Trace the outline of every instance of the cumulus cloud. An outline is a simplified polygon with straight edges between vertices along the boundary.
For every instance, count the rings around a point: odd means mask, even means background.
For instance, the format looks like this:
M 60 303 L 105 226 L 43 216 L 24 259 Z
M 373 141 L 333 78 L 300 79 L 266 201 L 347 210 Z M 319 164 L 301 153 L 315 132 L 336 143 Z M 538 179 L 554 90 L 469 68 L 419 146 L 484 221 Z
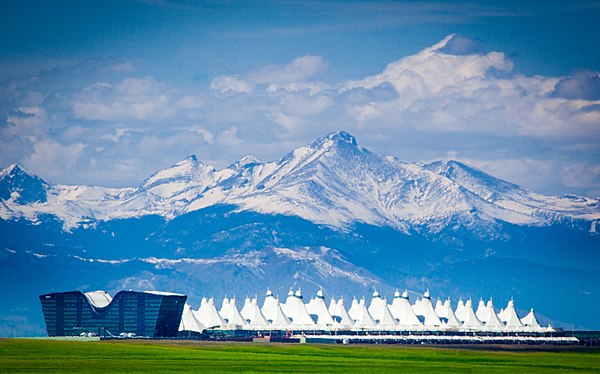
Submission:
M 600 100 L 600 75 L 598 72 L 590 71 L 580 71 L 568 77 L 563 78 L 557 83 L 553 92 L 553 96 L 561 98 L 570 99 Z
M 172 97 L 166 86 L 161 84 L 152 77 L 138 78 L 133 77 L 124 79 L 117 83 L 112 85 L 105 82 L 96 83 L 87 87 L 75 97 L 71 105 L 75 116 L 85 120 L 95 120 L 112 121 L 124 119 L 149 120 L 159 118 L 163 119 L 170 117 L 173 113 Z
M 341 89 L 364 88 L 373 88 L 386 83 L 390 84 L 400 93 L 405 93 L 423 97 L 447 93 L 454 91 L 474 91 L 486 85 L 484 81 L 490 71 L 496 70 L 503 71 L 512 71 L 513 63 L 501 52 L 491 52 L 486 54 L 462 55 L 454 55 L 441 52 L 455 37 L 451 35 L 435 45 L 422 51 L 415 55 L 409 56 L 389 64 L 382 73 L 356 81 L 347 82 Z
M 452 34 L 444 46 L 438 49 L 439 52 L 448 54 L 453 55 L 469 55 L 478 54 L 483 51 L 482 47 L 478 41 L 468 38 L 458 34 Z
M 51 177 L 56 177 L 61 175 L 57 173 L 57 166 L 60 166 L 60 168 L 69 169 L 75 166 L 87 145 L 80 143 L 74 143 L 65 145 L 51 139 L 47 140 L 43 140 L 34 144 L 34 152 L 24 160 L 23 164 L 27 167 L 33 168 L 37 170 L 42 168 L 48 171 Z
M 77 182 L 110 185 L 135 184 L 156 169 L 167 166 L 192 153 L 219 166 L 224 166 L 249 153 L 266 160 L 276 159 L 292 148 L 307 143 L 328 132 L 342 129 L 353 133 L 361 144 L 377 152 L 397 156 L 408 161 L 423 161 L 455 157 L 516 183 L 547 193 L 597 194 L 600 177 L 595 171 L 600 163 L 600 88 L 598 72 L 585 71 L 562 77 L 526 76 L 513 72 L 513 63 L 503 52 L 483 50 L 481 43 L 459 35 L 450 35 L 438 43 L 417 53 L 389 63 L 385 69 L 360 79 L 334 82 L 326 80 L 327 62 L 320 56 L 301 56 L 289 62 L 215 77 L 204 87 L 179 86 L 138 72 L 132 63 L 90 61 L 73 67 L 9 82 L 0 87 L 0 109 L 4 122 L 0 129 L 0 146 L 11 153 L 0 155 L 0 163 L 26 162 L 29 170 L 47 172 L 58 180 L 67 176 L 82 177 Z M 76 161 L 58 160 L 59 153 Z
M 252 91 L 252 86 L 248 83 L 234 76 L 218 76 L 211 81 L 210 85 L 210 89 L 215 91 L 221 94 L 227 94 L 248 93 Z

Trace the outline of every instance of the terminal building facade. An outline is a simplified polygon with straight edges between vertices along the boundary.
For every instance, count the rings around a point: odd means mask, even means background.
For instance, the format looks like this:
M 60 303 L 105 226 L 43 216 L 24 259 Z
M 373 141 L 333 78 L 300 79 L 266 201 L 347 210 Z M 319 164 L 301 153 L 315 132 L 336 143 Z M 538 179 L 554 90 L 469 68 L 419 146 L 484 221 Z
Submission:
M 104 291 L 87 292 L 71 291 L 65 292 L 44 294 L 39 296 L 49 336 L 77 336 L 83 334 L 92 334 L 106 337 L 126 334 L 147 337 L 176 337 L 180 323 L 184 306 L 187 299 L 187 295 L 154 291 L 139 292 L 131 291 L 122 291 L 117 293 L 114 298 Z

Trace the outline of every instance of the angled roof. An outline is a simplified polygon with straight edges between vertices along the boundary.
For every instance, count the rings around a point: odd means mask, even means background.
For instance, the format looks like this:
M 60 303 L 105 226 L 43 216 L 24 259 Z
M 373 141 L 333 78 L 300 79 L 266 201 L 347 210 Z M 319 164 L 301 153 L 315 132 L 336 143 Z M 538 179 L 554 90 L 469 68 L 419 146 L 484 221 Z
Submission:
M 397 291 L 394 297 L 393 301 L 390 307 L 391 312 L 394 317 L 399 320 L 399 324 L 403 326 L 420 326 L 422 325 L 411 306 L 409 301 L 408 292 L 405 290 L 401 296 Z
M 343 298 L 340 298 L 336 304 L 335 308 L 333 313 L 331 313 L 333 317 L 340 325 L 345 326 L 352 326 L 354 323 L 353 319 L 350 316 L 348 312 L 345 307 Z M 330 307 L 330 312 L 331 312 L 331 308 Z
M 463 327 L 467 327 L 472 328 L 479 327 L 483 326 L 482 322 L 478 319 L 473 309 L 472 305 L 472 301 L 470 298 L 466 303 L 464 307 L 464 316 L 465 318 L 463 323 Z
M 183 309 L 182 317 L 179 328 L 179 331 L 188 331 L 201 332 L 206 328 L 195 316 L 192 310 L 190 305 L 186 303 Z
M 523 327 L 523 324 L 518 316 L 514 306 L 514 302 L 511 298 L 508 303 L 506 308 L 503 311 L 500 317 L 503 322 L 505 322 L 507 328 L 516 328 Z
M 533 308 L 531 308 L 530 312 L 524 317 L 520 321 L 527 326 L 537 328 L 541 327 L 537 319 Z
M 317 319 L 316 323 L 322 325 L 334 325 L 335 321 L 329 312 L 324 299 L 323 291 L 319 290 L 316 297 L 310 300 L 309 304 L 306 305 L 307 312 L 311 315 L 316 315 Z
M 94 307 L 99 308 L 103 308 L 107 306 L 111 303 L 112 299 L 112 297 L 107 292 L 100 290 L 96 291 L 93 291 L 84 293 L 84 294 L 88 300 Z

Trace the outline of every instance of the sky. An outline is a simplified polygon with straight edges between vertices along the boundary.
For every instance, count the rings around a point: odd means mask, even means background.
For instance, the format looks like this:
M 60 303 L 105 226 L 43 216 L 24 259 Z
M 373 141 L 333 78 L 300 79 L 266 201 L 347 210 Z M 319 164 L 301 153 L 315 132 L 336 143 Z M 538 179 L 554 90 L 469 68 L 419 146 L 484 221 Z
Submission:
M 355 136 L 360 146 L 413 163 L 455 159 L 501 178 L 545 194 L 600 195 L 600 1 L 424 1 L 412 2 L 390 1 L 60 1 L 5 0 L 0 3 L 0 168 L 16 163 L 52 183 L 100 185 L 110 187 L 136 186 L 151 174 L 192 154 L 220 169 L 249 154 L 269 162 L 330 132 L 344 130 Z

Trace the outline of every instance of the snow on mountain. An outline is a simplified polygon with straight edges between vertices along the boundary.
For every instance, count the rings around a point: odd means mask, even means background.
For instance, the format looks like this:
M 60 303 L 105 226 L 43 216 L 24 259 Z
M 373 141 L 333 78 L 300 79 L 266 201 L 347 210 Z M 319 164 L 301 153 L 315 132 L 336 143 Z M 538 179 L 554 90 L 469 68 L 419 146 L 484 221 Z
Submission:
M 600 211 L 600 200 L 571 195 L 562 197 L 548 196 L 530 191 L 511 183 L 498 179 L 472 167 L 455 161 L 442 161 L 431 163 L 423 167 L 449 179 L 476 195 L 487 203 L 526 217 L 531 217 L 532 223 L 548 223 L 563 216 L 577 219 L 590 220 L 598 219 Z
M 0 199 L 12 201 L 17 204 L 27 204 L 40 202 L 42 203 L 46 201 L 46 191 L 49 185 L 39 177 L 33 176 L 14 163 L 7 168 L 0 171 Z
M 0 172 L 0 217 L 4 219 L 24 218 L 35 222 L 43 214 L 54 215 L 64 222 L 65 228 L 118 218 L 128 218 L 154 214 L 170 219 L 189 212 L 218 204 L 237 205 L 240 209 L 262 213 L 298 216 L 315 223 L 329 225 L 343 229 L 357 221 L 379 226 L 390 226 L 406 232 L 410 227 L 425 226 L 437 232 L 458 217 L 464 225 L 500 221 L 521 225 L 545 225 L 564 218 L 594 221 L 600 219 L 600 202 L 596 199 L 569 196 L 563 197 L 545 196 L 493 177 L 479 170 L 455 161 L 436 162 L 425 165 L 403 162 L 393 157 L 375 154 L 358 145 L 356 139 L 346 132 L 335 132 L 291 152 L 276 162 L 262 162 L 250 155 L 219 171 L 191 156 L 168 168 L 156 172 L 137 187 L 120 189 L 99 187 L 51 185 L 14 165 Z

